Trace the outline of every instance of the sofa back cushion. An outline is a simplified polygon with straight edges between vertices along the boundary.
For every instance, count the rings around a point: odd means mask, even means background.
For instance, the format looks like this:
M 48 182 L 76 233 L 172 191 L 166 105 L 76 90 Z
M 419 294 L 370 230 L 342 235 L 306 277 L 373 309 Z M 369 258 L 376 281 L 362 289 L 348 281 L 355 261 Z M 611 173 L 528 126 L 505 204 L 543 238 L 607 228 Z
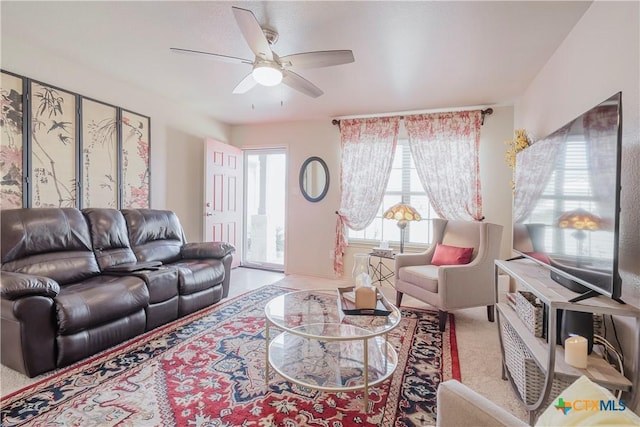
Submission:
M 2 270 L 48 277 L 62 285 L 82 280 L 96 275 L 100 272 L 92 249 L 88 226 L 81 212 L 73 208 L 23 208 L 21 209 L 3 210 L 0 217 L 1 227 L 1 252 Z
M 147 209 L 123 209 L 122 212 L 127 223 L 129 242 L 139 262 L 158 261 L 165 263 L 175 262 L 181 258 L 181 247 L 185 242 L 183 230 L 177 216 L 172 211 Z
M 101 270 L 122 264 L 135 263 L 136 259 L 134 252 L 130 247 L 127 228 L 124 217 L 121 212 L 115 209 L 101 208 L 87 208 L 82 211 L 88 223 L 92 243 L 97 261 Z

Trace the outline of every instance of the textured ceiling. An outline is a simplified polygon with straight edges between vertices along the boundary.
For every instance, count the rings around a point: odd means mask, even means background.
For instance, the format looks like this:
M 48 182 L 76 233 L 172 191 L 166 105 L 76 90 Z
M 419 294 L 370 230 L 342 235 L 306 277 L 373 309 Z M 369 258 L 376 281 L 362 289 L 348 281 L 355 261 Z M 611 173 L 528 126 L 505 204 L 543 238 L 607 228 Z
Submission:
M 497 2 L 384 1 L 330 2 L 149 2 L 1 2 L 2 63 L 10 70 L 11 55 L 21 54 L 11 45 L 18 42 L 50 50 L 61 57 L 92 69 L 98 69 L 118 80 L 162 95 L 178 103 L 184 103 L 214 118 L 230 124 L 286 121 L 470 106 L 511 104 L 520 95 L 567 35 L 589 6 L 591 2 L 525 1 Z M 174 54 L 168 48 L 177 47 L 211 52 L 253 60 L 253 55 L 243 39 L 232 12 L 233 5 L 252 10 L 261 23 L 277 30 L 281 36 L 274 49 L 280 56 L 316 50 L 352 49 L 356 63 L 327 68 L 298 70 L 300 74 L 322 89 L 325 95 L 313 99 L 282 85 L 271 88 L 257 87 L 242 95 L 232 95 L 231 90 L 251 69 L 251 65 L 220 62 L 201 57 Z

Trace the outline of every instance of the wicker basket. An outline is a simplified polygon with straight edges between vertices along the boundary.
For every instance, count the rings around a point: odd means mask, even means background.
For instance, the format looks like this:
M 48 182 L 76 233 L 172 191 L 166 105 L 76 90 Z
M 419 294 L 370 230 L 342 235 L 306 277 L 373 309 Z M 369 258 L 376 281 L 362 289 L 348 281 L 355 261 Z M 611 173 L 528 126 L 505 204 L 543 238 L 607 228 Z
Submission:
M 502 334 L 503 340 L 505 364 L 523 402 L 528 405 L 534 404 L 539 398 L 543 391 L 545 376 L 543 372 L 538 366 L 529 350 L 522 341 L 510 324 L 506 322 L 501 323 Z M 551 391 L 548 398 L 540 407 L 542 409 L 546 408 L 571 383 L 556 377 L 553 381 Z
M 544 326 L 544 304 L 537 299 L 533 293 L 525 291 L 518 291 L 515 296 L 516 304 L 516 313 L 528 329 L 533 333 L 535 337 L 542 337 L 545 335 Z

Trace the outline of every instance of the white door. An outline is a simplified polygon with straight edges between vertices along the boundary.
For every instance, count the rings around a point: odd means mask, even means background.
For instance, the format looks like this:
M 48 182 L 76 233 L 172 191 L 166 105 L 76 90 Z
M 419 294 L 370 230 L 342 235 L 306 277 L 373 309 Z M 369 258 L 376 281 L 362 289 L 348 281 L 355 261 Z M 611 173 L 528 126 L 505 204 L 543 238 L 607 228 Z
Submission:
M 237 249 L 233 256 L 232 268 L 239 266 L 242 259 L 243 246 L 240 239 L 242 235 L 243 208 L 242 204 L 243 178 L 243 153 L 241 149 L 207 137 L 205 144 L 205 224 L 203 237 L 205 241 L 222 241 L 230 243 Z

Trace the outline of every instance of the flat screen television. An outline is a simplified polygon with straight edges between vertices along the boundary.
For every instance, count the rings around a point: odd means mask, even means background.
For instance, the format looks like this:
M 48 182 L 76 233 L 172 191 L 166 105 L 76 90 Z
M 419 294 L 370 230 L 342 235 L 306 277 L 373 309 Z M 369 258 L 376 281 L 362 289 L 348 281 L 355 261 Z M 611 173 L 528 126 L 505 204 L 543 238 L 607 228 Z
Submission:
M 583 294 L 577 300 L 600 294 L 619 300 L 621 289 L 621 281 L 618 271 L 618 255 L 620 196 L 620 168 L 622 125 L 622 112 L 621 93 L 618 93 L 592 108 L 543 139 L 535 142 L 516 155 L 516 163 L 513 214 L 513 248 L 515 252 L 547 267 L 553 280 L 574 291 Z

